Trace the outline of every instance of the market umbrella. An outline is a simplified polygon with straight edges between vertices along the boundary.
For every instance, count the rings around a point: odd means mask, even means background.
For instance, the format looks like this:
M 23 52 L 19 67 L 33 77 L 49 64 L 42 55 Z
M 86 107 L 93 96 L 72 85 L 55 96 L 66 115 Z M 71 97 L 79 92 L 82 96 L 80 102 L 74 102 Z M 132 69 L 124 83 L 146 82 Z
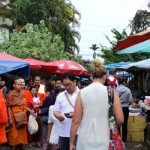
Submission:
M 10 55 L 6 53 L 0 53 L 0 60 L 5 60 L 19 62 L 29 62 L 25 60 L 14 56 Z M 30 68 L 40 68 L 40 66 L 33 62 L 30 62 L 32 63 L 28 63 L 30 64 Z
M 27 59 L 23 59 L 26 61 L 30 63 L 31 64 L 33 63 L 38 65 L 36 66 L 40 66 L 39 67 L 42 72 L 44 69 L 44 72 L 48 72 L 50 70 L 56 70 L 57 68 L 57 66 L 53 64 L 48 63 L 40 60 L 29 58 L 25 58 Z
M 147 40 L 150 39 L 150 29 L 145 31 L 144 31 L 134 35 L 130 36 L 125 39 L 121 40 L 117 43 L 116 47 L 114 47 L 114 50 L 118 51 L 129 47 L 142 42 Z
M 57 60 L 59 61 L 55 61 L 47 63 L 47 64 L 55 66 L 57 66 L 57 69 L 51 70 L 49 70 L 49 73 L 54 74 L 62 74 L 66 72 L 70 72 L 76 75 L 88 75 L 88 71 L 81 65 L 76 62 L 67 60 Z
M 150 40 L 147 40 L 145 41 L 135 45 L 122 50 L 117 52 L 117 54 L 122 54 L 137 53 L 150 53 Z

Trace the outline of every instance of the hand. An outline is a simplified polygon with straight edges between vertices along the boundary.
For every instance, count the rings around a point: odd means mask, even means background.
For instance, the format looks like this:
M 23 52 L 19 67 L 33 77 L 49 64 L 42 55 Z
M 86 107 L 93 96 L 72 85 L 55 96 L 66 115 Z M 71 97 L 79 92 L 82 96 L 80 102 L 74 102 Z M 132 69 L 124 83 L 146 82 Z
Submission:
M 30 114 L 33 115 L 35 114 L 35 111 L 34 110 L 30 110 Z
M 35 105 L 32 107 L 37 108 L 39 107 L 39 105 Z
M 70 150 L 76 150 L 76 149 L 75 145 L 70 144 L 72 145 L 70 145 Z
M 36 119 L 37 117 L 37 113 L 34 113 L 33 115 Z
M 58 119 L 59 121 L 63 121 L 65 119 L 64 116 L 60 114 L 59 116 L 58 114 Z
M 72 118 L 74 113 L 75 112 L 68 112 L 70 113 L 66 113 L 65 116 L 68 118 Z

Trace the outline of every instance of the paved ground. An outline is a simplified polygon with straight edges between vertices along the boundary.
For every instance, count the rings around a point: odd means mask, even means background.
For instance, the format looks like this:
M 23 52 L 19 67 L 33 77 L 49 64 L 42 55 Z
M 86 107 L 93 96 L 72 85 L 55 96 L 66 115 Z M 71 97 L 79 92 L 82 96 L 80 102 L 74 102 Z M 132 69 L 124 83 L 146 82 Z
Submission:
M 147 150 L 146 147 L 145 143 L 143 142 L 128 142 L 124 145 L 126 145 L 126 150 Z
M 143 142 L 127 142 L 126 145 L 126 150 L 150 150 L 150 149 L 146 149 L 145 143 Z M 32 147 L 30 148 L 26 148 L 26 150 L 42 150 L 42 148 L 36 148 Z M 0 150 L 11 150 L 7 147 L 3 148 L 0 148 Z
M 126 145 L 126 150 L 147 150 L 149 149 L 146 149 L 145 143 L 143 142 L 127 142 Z M 35 148 L 31 147 L 33 148 L 27 149 L 30 150 L 42 150 L 39 148 Z

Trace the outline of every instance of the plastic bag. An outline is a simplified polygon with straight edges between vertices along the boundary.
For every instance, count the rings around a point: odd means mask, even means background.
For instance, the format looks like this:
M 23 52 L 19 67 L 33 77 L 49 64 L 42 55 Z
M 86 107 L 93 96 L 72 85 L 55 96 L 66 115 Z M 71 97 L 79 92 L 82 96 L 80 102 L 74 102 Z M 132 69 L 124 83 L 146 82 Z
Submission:
M 36 134 L 38 131 L 38 124 L 35 117 L 32 115 L 29 116 L 28 126 L 28 130 L 31 135 L 34 134 Z

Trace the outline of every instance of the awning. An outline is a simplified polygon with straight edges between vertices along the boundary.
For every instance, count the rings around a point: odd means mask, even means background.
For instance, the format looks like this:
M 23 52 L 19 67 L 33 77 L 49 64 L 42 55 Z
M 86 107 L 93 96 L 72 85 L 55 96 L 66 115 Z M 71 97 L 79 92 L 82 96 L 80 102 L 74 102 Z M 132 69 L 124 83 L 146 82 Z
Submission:
M 30 68 L 34 69 L 41 68 L 41 66 L 37 65 L 37 63 L 31 61 L 29 62 L 26 60 L 16 57 L 6 53 L 0 53 L 0 60 L 14 61 L 17 62 L 25 62 L 30 64 Z
M 133 68 L 131 69 L 135 68 L 146 69 L 150 69 L 150 59 L 145 59 L 147 60 L 138 61 L 140 62 L 131 63 L 127 65 L 122 67 L 122 68 L 126 69 L 130 69 Z
M 118 68 L 118 69 L 123 67 L 123 66 L 133 63 L 131 62 L 119 62 L 121 63 L 108 64 L 104 66 L 108 69 L 113 68 L 115 69 Z
M 65 60 L 57 60 L 59 61 L 48 62 L 47 64 L 52 66 L 56 66 L 58 68 L 54 69 L 48 69 L 50 70 L 46 69 L 45 71 L 42 66 L 42 70 L 41 71 L 53 74 L 62 74 L 66 72 L 70 72 L 76 75 L 84 76 L 89 75 L 88 71 L 81 65 L 78 63 L 73 61 Z
M 146 40 L 146 41 L 140 43 L 130 47 L 117 52 L 117 54 L 122 54 L 137 53 L 150 53 L 150 40 Z
M 130 36 L 125 39 L 121 40 L 117 43 L 116 47 L 114 47 L 114 50 L 118 51 L 129 47 L 134 45 L 145 41 L 149 39 L 150 39 L 150 29 L 145 31 L 144 31 L 134 35 Z
M 25 62 L 8 61 L 6 60 L 0 60 L 0 75 L 7 73 L 9 73 L 22 77 L 26 79 L 29 78 L 30 72 L 29 63 Z

